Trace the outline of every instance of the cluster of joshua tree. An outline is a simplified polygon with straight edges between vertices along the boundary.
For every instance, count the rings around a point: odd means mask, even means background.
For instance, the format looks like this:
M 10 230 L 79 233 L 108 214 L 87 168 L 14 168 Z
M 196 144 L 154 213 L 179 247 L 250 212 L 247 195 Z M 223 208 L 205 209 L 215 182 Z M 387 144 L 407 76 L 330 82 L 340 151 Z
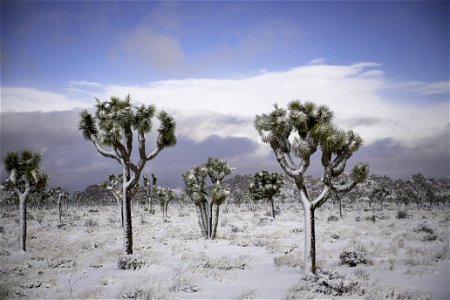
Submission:
M 350 192 L 357 185 L 366 180 L 369 170 L 367 165 L 363 163 L 356 164 L 348 176 L 343 176 L 347 162 L 354 152 L 358 150 L 363 141 L 354 131 L 338 129 L 332 124 L 333 114 L 328 107 L 309 102 L 291 101 L 286 108 L 275 105 L 273 111 L 255 117 L 254 125 L 263 142 L 271 147 L 277 161 L 286 175 L 293 179 L 298 190 L 298 203 L 303 207 L 305 240 L 304 253 L 304 264 L 306 272 L 316 273 L 315 220 L 314 213 L 333 194 L 338 195 Z M 177 141 L 175 133 L 176 125 L 173 117 L 163 111 L 157 112 L 155 106 L 133 105 L 129 96 L 122 100 L 116 97 L 106 101 L 97 100 L 93 114 L 86 110 L 80 113 L 79 129 L 86 140 L 90 141 L 101 155 L 114 160 L 122 166 L 122 172 L 117 175 L 110 175 L 108 181 L 103 182 L 102 186 L 110 190 L 116 201 L 119 208 L 123 234 L 123 250 L 125 254 L 133 254 L 133 234 L 131 212 L 131 199 L 137 193 L 142 172 L 146 163 L 155 158 L 162 150 L 175 145 Z M 188 170 L 182 175 L 185 186 L 185 193 L 196 207 L 199 226 L 202 234 L 205 238 L 212 239 L 216 238 L 220 207 L 230 193 L 223 185 L 224 178 L 234 170 L 222 159 L 209 157 L 205 163 Z M 63 203 L 69 204 L 68 195 L 59 188 L 50 189 L 47 193 L 43 193 L 49 177 L 40 170 L 40 153 L 25 150 L 19 153 L 9 152 L 4 160 L 9 177 L 3 185 L 14 193 L 19 200 L 21 239 L 21 249 L 26 251 L 26 204 L 29 195 L 34 194 L 53 199 L 57 202 L 60 221 Z M 273 198 L 280 190 L 283 184 L 283 177 L 276 173 L 262 171 L 255 174 L 254 179 L 249 191 L 253 199 L 267 199 L 271 205 L 272 218 L 275 218 Z M 142 188 L 147 199 L 147 208 L 150 213 L 154 213 L 154 201 L 159 200 L 162 208 L 163 216 L 167 218 L 167 206 L 174 197 L 173 190 L 157 186 L 157 178 L 153 173 L 151 177 L 143 176 Z M 319 151 L 323 170 L 321 191 L 314 197 L 308 190 L 305 179 L 312 155 Z M 155 117 L 159 120 L 156 142 L 150 152 L 146 145 L 146 135 L 152 131 Z M 373 197 L 383 197 L 386 192 L 381 188 Z M 77 204 L 81 198 L 81 193 L 77 192 L 73 195 Z M 132 155 L 134 144 L 137 140 L 137 155 Z

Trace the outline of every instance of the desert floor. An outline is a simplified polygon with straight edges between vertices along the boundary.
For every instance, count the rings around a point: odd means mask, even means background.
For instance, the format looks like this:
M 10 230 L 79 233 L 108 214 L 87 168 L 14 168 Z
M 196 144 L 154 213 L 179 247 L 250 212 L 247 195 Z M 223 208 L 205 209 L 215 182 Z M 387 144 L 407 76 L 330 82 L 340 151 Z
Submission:
M 194 205 L 169 206 L 169 217 L 165 220 L 158 214 L 152 215 L 138 207 L 133 207 L 134 254 L 127 264 L 131 269 L 123 270 L 118 267 L 118 261 L 122 256 L 122 234 L 118 208 L 114 206 L 69 207 L 60 225 L 55 208 L 42 212 L 29 210 L 27 252 L 19 251 L 19 226 L 17 209 L 2 208 L 0 223 L 0 298 L 96 298 L 171 299 L 175 298 L 200 299 L 226 298 L 237 299 L 275 298 L 280 299 L 332 298 L 449 299 L 449 208 L 435 208 L 431 210 L 415 208 L 408 209 L 406 218 L 397 218 L 398 207 L 381 211 L 377 208 L 362 210 L 345 209 L 343 219 L 338 218 L 338 209 L 328 204 L 316 212 L 316 240 L 319 275 L 307 276 L 302 272 L 303 258 L 303 213 L 298 203 L 282 204 L 275 220 L 268 217 L 268 205 L 261 205 L 254 211 L 250 211 L 246 205 L 221 207 L 217 240 L 206 240 L 201 237 Z M 354 267 L 343 263 L 339 256 L 346 251 L 353 252 Z M 43 216 L 42 224 L 37 220 Z

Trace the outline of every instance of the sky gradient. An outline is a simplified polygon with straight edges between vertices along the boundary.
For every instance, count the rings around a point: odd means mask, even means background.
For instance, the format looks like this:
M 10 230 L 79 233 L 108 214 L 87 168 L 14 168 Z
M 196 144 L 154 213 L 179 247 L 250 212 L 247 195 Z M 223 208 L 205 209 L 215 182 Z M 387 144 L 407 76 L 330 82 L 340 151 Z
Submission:
M 136 103 L 152 104 L 173 114 L 177 122 L 178 146 L 162 152 L 144 171 L 155 172 L 166 185 L 181 186 L 180 174 L 194 165 L 204 162 L 209 155 L 221 156 L 236 167 L 236 174 L 253 173 L 262 169 L 279 169 L 269 146 L 261 143 L 252 124 L 254 115 L 270 111 L 274 102 L 283 105 L 294 99 L 308 100 L 327 105 L 335 112 L 335 125 L 357 131 L 365 139 L 365 145 L 351 160 L 351 165 L 362 160 L 368 162 L 372 172 L 405 179 L 418 172 L 433 177 L 449 177 L 449 1 L 419 1 L 249 2 L 15 2 L 1 1 L 1 155 L 27 147 L 43 152 L 42 168 L 50 174 L 52 184 L 71 190 L 81 189 L 105 179 L 109 173 L 120 171 L 118 164 L 97 154 L 92 144 L 83 140 L 78 128 L 78 114 L 82 108 L 92 108 L 96 97 L 105 100 L 112 96 L 124 97 L 129 93 Z M 311 175 L 320 175 L 319 165 L 311 165 Z

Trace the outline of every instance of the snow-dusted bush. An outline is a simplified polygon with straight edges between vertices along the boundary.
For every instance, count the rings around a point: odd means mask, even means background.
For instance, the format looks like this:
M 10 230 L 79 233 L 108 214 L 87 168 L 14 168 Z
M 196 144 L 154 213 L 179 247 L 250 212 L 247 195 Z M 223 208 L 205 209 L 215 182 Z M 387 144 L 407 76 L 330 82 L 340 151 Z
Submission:
M 340 219 L 336 216 L 332 215 L 331 217 L 330 215 L 327 219 L 328 222 L 335 222 L 339 220 Z
M 194 279 L 185 272 L 178 272 L 172 279 L 172 284 L 169 289 L 172 292 L 176 292 L 195 293 L 201 291 L 202 289 L 194 280 Z
M 397 216 L 396 214 L 397 219 L 402 219 L 407 218 L 408 215 L 407 214 L 405 211 L 399 210 L 401 211 L 397 211 Z
M 118 265 L 119 269 L 126 270 L 136 270 L 141 268 L 146 265 L 146 261 L 141 255 L 135 254 L 133 255 L 127 255 L 120 257 L 118 261 Z
M 368 258 L 366 256 L 363 252 L 357 251 L 344 251 L 339 256 L 341 265 L 347 265 L 351 267 L 354 267 L 361 264 L 364 265 L 372 264 L 372 261 Z

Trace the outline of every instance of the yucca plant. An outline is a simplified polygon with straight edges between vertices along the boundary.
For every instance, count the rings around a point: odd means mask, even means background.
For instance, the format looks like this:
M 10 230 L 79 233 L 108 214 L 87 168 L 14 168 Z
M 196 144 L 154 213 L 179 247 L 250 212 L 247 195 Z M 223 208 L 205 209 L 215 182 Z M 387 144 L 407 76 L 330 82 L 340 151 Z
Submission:
M 19 212 L 20 234 L 20 246 L 21 250 L 26 251 L 27 216 L 27 204 L 28 196 L 34 191 L 42 191 L 47 184 L 48 176 L 41 171 L 40 168 L 41 155 L 37 152 L 26 149 L 19 153 L 15 152 L 8 152 L 4 160 L 5 169 L 9 175 L 4 185 L 7 189 L 13 192 L 19 200 Z
M 101 101 L 97 99 L 96 110 L 94 116 L 85 109 L 80 115 L 79 127 L 84 138 L 92 142 L 101 155 L 116 160 L 122 167 L 122 180 L 121 184 L 123 213 L 123 246 L 125 254 L 133 254 L 131 208 L 131 199 L 134 187 L 138 184 L 142 170 L 147 162 L 155 158 L 162 150 L 175 145 L 177 141 L 175 134 L 176 125 L 174 119 L 164 111 L 160 111 L 157 116 L 160 124 L 157 130 L 158 134 L 155 147 L 149 153 L 146 148 L 146 135 L 152 131 L 156 108 L 152 105 L 148 106 L 144 105 L 135 106 L 131 103 L 131 99 L 129 95 L 123 100 L 112 96 L 109 101 Z M 133 144 L 135 135 L 138 141 L 137 162 L 132 161 Z
M 259 172 L 254 175 L 254 180 L 249 189 L 252 196 L 254 200 L 260 200 L 265 199 L 270 202 L 271 206 L 271 215 L 275 220 L 275 212 L 274 207 L 273 198 L 280 190 L 283 184 L 283 177 L 279 174 L 275 172 L 269 172 L 265 170 Z
M 336 178 L 343 173 L 347 162 L 354 152 L 358 150 L 363 141 L 360 136 L 350 130 L 346 131 L 336 128 L 332 123 L 333 113 L 327 106 L 306 102 L 302 103 L 296 100 L 290 102 L 286 109 L 275 105 L 273 111 L 267 114 L 257 115 L 253 123 L 263 142 L 269 144 L 274 152 L 277 160 L 284 172 L 294 180 L 299 192 L 300 197 L 299 201 L 304 209 L 305 254 L 304 259 L 305 272 L 316 274 L 315 225 L 314 211 L 326 201 L 331 190 L 342 191 L 349 191 L 359 183 L 365 180 L 368 174 L 368 164 L 358 163 L 351 172 L 349 181 L 344 184 L 337 183 Z M 321 159 L 323 170 L 322 180 L 323 188 L 320 194 L 315 198 L 310 198 L 304 181 L 305 174 L 310 164 L 311 157 L 319 148 L 322 152 Z
M 220 210 L 220 205 L 223 203 L 230 192 L 223 187 L 221 183 L 225 176 L 231 174 L 232 170 L 227 164 L 227 162 L 221 159 L 209 157 L 205 164 L 195 167 L 187 171 L 182 175 L 185 185 L 185 192 L 190 197 L 197 209 L 198 221 L 202 234 L 205 238 L 212 239 L 216 238 L 218 221 Z M 209 177 L 212 183 L 212 186 L 206 188 L 206 178 Z

